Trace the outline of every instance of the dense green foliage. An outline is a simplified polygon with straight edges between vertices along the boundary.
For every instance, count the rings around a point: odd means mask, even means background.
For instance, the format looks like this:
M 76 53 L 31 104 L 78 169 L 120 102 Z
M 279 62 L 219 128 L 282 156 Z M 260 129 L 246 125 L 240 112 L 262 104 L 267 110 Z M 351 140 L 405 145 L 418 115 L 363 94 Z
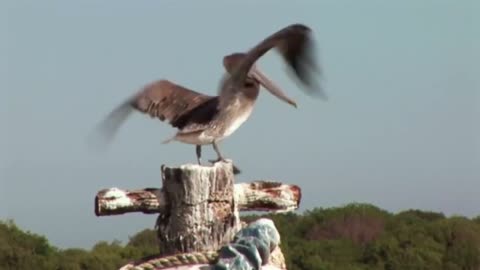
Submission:
M 106 270 L 117 269 L 122 265 L 131 260 L 141 258 L 158 252 L 158 246 L 155 240 L 155 231 L 146 229 L 133 236 L 126 245 L 122 245 L 117 240 L 109 243 L 103 241 L 99 242 L 89 251 L 77 248 L 73 248 L 62 250 L 52 246 L 48 242 L 46 238 L 29 232 L 25 232 L 21 230 L 12 221 L 0 222 L 0 270 L 44 270 Z
M 395 214 L 390 213 L 370 205 L 360 204 L 351 204 L 343 207 L 324 209 L 318 208 L 308 211 L 303 214 L 293 214 L 265 215 L 273 219 L 282 237 L 282 250 L 286 258 L 289 270 L 345 269 L 358 270 L 374 270 L 381 269 L 392 270 L 403 269 L 461 270 L 480 269 L 480 218 L 469 219 L 464 217 L 446 217 L 440 213 L 410 210 Z M 115 269 L 132 259 L 137 259 L 157 252 L 156 235 L 153 230 L 147 229 L 135 234 L 124 246 L 117 241 L 97 243 L 91 250 L 73 249 L 61 250 L 50 245 L 45 237 L 20 230 L 12 221 L 0 222 L 0 270 L 8 269 L 91 270 L 106 270 Z M 242 216 L 245 221 L 256 220 L 259 216 Z

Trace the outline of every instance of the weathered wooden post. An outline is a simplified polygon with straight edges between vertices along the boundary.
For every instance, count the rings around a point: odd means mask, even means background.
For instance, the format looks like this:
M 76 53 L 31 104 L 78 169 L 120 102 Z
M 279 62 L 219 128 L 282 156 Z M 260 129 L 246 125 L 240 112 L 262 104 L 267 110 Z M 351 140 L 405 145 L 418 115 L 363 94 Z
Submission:
M 249 240 L 244 240 L 241 236 L 250 234 L 260 237 L 258 232 L 273 231 L 266 239 L 254 240 L 255 244 L 261 242 L 270 248 L 251 244 L 253 253 L 265 254 L 264 249 L 268 249 L 268 263 L 263 257 L 261 264 L 266 265 L 270 264 L 276 266 L 274 269 L 285 269 L 283 256 L 274 236 L 276 231 L 273 224 L 266 222 L 255 224 L 241 232 L 242 226 L 239 216 L 239 211 L 259 211 L 284 212 L 298 209 L 302 193 L 298 186 L 283 184 L 271 181 L 255 181 L 251 183 L 235 184 L 232 162 L 218 162 L 211 166 L 202 166 L 194 164 L 188 164 L 177 167 L 169 167 L 162 165 L 161 169 L 163 188 L 150 188 L 135 190 L 123 190 L 116 188 L 105 189 L 98 192 L 95 201 L 95 212 L 96 216 L 116 215 L 134 212 L 142 212 L 148 214 L 158 214 L 157 226 L 159 245 L 159 254 L 153 258 L 149 258 L 126 265 L 121 269 L 200 269 L 195 267 L 210 265 L 216 269 L 239 269 L 241 268 L 223 268 L 218 265 L 224 256 L 234 256 L 245 256 L 238 253 L 224 250 L 236 250 L 234 240 L 242 242 L 243 247 Z M 249 267 L 243 269 L 258 269 Z M 248 230 L 255 230 L 251 234 Z

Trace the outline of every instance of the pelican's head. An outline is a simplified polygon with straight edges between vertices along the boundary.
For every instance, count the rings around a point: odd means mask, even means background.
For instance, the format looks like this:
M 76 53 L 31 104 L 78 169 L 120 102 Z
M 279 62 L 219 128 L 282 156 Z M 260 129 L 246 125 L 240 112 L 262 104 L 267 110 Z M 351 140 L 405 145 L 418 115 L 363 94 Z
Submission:
M 291 99 L 292 98 L 287 97 L 283 90 L 271 80 L 262 72 L 259 69 L 254 63 L 247 75 L 247 77 L 257 82 L 266 89 L 272 94 L 278 98 L 291 105 L 297 108 L 296 102 Z M 241 61 L 245 59 L 247 55 L 244 53 L 233 53 L 228 55 L 223 58 L 223 64 L 228 73 L 232 75 L 234 68 L 238 67 Z

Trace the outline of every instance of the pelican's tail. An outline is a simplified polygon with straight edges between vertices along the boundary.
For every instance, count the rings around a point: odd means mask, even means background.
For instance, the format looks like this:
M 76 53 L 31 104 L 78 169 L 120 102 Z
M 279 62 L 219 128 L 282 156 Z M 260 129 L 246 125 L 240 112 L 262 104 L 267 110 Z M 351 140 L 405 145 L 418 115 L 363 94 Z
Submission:
M 176 139 L 176 135 L 173 136 L 161 142 L 162 144 L 166 144 L 170 143 L 170 142 L 175 140 Z

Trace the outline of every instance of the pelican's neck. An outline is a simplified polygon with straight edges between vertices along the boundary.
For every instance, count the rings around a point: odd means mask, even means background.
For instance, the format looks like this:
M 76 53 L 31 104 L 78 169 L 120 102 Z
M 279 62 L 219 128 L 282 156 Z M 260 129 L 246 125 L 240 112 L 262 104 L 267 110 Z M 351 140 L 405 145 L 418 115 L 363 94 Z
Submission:
M 240 91 L 244 97 L 252 102 L 255 102 L 259 94 L 260 86 L 259 82 L 253 78 L 247 77 L 247 78 L 243 87 L 241 91 Z

